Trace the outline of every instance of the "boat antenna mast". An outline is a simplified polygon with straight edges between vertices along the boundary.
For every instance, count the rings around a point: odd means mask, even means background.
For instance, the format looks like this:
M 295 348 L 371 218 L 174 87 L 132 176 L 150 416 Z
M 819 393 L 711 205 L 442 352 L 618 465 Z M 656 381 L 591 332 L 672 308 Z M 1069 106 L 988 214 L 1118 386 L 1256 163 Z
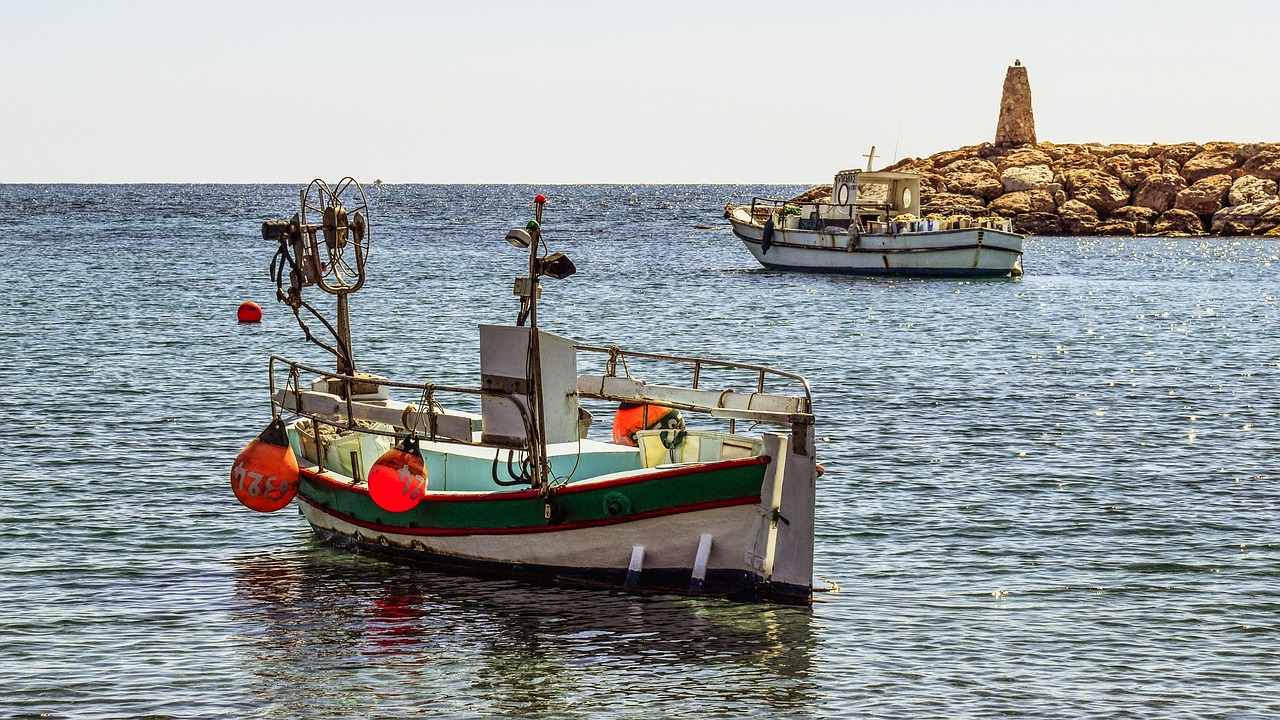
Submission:
M 546 254 L 547 249 L 541 235 L 543 212 L 547 197 L 539 193 L 535 198 L 535 218 L 527 222 L 524 228 L 514 228 L 507 233 L 506 240 L 515 247 L 529 250 L 528 276 L 515 278 L 514 293 L 521 300 L 516 326 L 524 326 L 526 320 L 530 326 L 527 361 L 528 399 L 533 421 L 533 437 L 529 438 L 530 462 L 536 473 L 531 480 L 539 489 L 545 499 L 549 495 L 550 466 L 547 460 L 545 418 L 537 313 L 537 301 L 541 291 L 540 277 L 544 276 L 556 279 L 564 279 L 577 272 L 574 263 L 562 253 Z
M 366 264 L 370 241 L 369 212 L 367 200 L 360 184 L 351 177 L 345 177 L 332 187 L 320 179 L 313 180 L 300 194 L 301 211 L 287 221 L 265 221 L 262 226 L 263 239 L 278 241 L 279 247 L 271 263 L 271 275 L 277 286 L 277 299 L 291 308 L 307 339 L 336 356 L 336 374 L 354 376 L 356 369 L 351 340 L 349 297 L 363 286 L 366 278 Z M 301 296 L 303 288 L 313 285 L 336 298 L 336 322 L 332 323 Z M 322 324 L 334 338 L 332 346 L 315 336 L 301 316 L 304 309 Z

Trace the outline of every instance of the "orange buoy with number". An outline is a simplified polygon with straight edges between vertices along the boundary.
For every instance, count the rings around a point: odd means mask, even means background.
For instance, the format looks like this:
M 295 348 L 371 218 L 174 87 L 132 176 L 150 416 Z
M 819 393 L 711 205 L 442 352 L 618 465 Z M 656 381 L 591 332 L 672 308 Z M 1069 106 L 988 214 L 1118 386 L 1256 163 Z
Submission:
M 405 512 L 415 507 L 425 495 L 428 485 L 427 474 L 416 434 L 405 437 L 400 443 L 383 454 L 370 468 L 367 483 L 371 497 L 380 508 L 389 512 Z
M 236 457 L 231 472 L 231 486 L 236 497 L 245 506 L 258 512 L 272 512 L 286 507 L 296 494 L 299 480 L 299 467 L 289 443 L 284 425 L 280 418 L 275 418 L 260 435 L 249 443 Z
M 636 434 L 639 430 L 653 429 L 681 429 L 685 427 L 682 415 L 676 409 L 654 404 L 642 404 L 622 402 L 615 415 L 613 426 L 613 439 L 616 444 L 633 446 L 637 445 Z
M 246 301 L 239 306 L 238 313 L 238 321 L 242 323 L 257 323 L 261 321 L 262 317 L 262 309 L 257 303 L 250 301 Z

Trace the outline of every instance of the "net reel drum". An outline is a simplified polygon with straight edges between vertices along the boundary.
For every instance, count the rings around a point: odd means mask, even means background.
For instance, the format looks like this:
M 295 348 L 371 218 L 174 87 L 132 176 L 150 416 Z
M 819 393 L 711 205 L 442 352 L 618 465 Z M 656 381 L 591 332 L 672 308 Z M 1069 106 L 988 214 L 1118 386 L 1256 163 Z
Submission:
M 307 339 L 335 355 L 337 374 L 354 375 L 356 369 L 352 350 L 349 314 L 349 295 L 358 291 L 366 281 L 366 266 L 371 234 L 368 220 L 369 208 L 363 188 L 352 177 L 346 177 L 331 187 L 321 179 L 314 179 L 300 194 L 301 210 L 288 221 L 265 221 L 262 226 L 263 239 L 278 241 L 279 248 L 271 266 L 271 274 L 277 285 L 277 298 L 291 308 Z M 302 289 L 315 285 L 325 292 L 336 297 L 336 325 L 331 323 L 303 298 Z M 300 314 L 305 309 L 325 326 L 334 337 L 335 345 L 330 345 L 313 335 Z

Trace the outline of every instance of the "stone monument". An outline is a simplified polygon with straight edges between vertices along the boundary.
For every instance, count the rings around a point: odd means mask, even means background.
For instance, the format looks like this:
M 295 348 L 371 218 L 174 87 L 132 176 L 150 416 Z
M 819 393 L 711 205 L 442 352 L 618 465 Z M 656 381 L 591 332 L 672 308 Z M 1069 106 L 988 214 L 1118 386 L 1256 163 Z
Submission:
M 1004 83 L 998 123 L 994 144 L 998 147 L 1009 148 L 1036 143 L 1030 87 L 1026 67 L 1021 65 L 1020 60 L 1015 60 L 1015 65 L 1008 67 Z

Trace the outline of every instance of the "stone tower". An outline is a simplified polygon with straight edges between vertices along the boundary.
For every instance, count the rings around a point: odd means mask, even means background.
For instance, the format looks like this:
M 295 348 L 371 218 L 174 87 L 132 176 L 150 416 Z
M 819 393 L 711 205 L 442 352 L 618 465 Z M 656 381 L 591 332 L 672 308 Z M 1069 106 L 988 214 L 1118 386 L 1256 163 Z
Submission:
M 995 139 L 995 146 L 1007 148 L 1036 143 L 1030 87 L 1026 67 L 1021 65 L 1020 60 L 1015 60 L 1015 65 L 1008 67 L 1004 83 L 998 124 Z

